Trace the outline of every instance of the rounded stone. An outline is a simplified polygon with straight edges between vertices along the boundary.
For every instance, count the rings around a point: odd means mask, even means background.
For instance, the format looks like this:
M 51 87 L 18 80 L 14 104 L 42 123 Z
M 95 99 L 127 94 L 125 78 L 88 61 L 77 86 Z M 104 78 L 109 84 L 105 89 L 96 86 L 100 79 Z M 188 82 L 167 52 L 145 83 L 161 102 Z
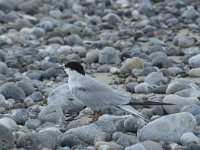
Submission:
M 0 149 L 2 150 L 6 150 L 14 148 L 15 143 L 14 138 L 14 137 L 9 129 L 3 125 L 0 124 Z
M 191 104 L 191 105 L 186 106 L 182 108 L 181 107 L 181 112 L 186 112 L 190 113 L 195 116 L 200 114 L 200 106 L 195 104 Z
M 25 99 L 25 95 L 24 91 L 20 88 L 16 86 L 15 85 L 15 84 L 11 82 L 8 82 L 0 86 L 0 93 L 6 97 L 4 98 L 10 99 L 8 98 L 15 99 L 16 101 L 20 101 Z
M 29 128 L 30 129 L 36 130 L 34 129 L 36 129 L 42 124 L 40 120 L 38 119 L 29 119 L 25 122 L 25 126 Z
M 95 148 L 100 150 L 107 149 L 112 149 L 115 150 L 113 149 L 118 150 L 123 150 L 124 149 L 123 146 L 120 145 L 116 143 L 112 142 L 99 141 L 95 143 Z
M 188 73 L 189 76 L 192 77 L 200 77 L 200 68 L 193 68 L 195 69 L 191 69 Z
M 28 110 L 24 109 L 15 109 L 17 110 L 12 110 L 12 116 L 14 120 L 17 124 L 24 125 L 26 121 L 27 119 L 28 121 L 29 114 Z
M 180 112 L 182 108 L 189 105 L 194 104 L 200 105 L 200 100 L 199 102 L 198 98 L 192 97 L 182 97 L 177 95 L 171 94 L 167 95 L 166 95 L 163 100 L 163 102 L 170 103 L 174 104 L 175 105 L 167 106 L 168 105 L 163 106 L 164 110 L 169 114 Z
M 200 58 L 200 54 L 199 54 L 197 55 L 196 55 L 190 58 L 189 60 L 189 64 L 194 68 L 200 67 L 200 60 L 199 62 Z
M 173 94 L 179 91 L 186 89 L 190 89 L 192 87 L 188 84 L 190 83 L 183 82 L 180 80 L 181 81 L 175 80 L 173 80 L 168 86 L 166 90 L 166 94 Z
M 48 127 L 39 131 L 38 135 L 40 139 L 40 143 L 41 142 L 43 147 L 51 149 L 56 149 L 56 147 L 61 146 L 62 138 L 63 140 L 63 135 L 60 130 L 55 127 Z
M 39 134 L 33 133 L 27 133 L 19 137 L 19 139 L 17 141 L 17 148 L 23 148 L 35 150 L 42 149 L 42 144 L 38 135 Z
M 86 143 L 80 140 L 77 136 L 72 134 L 66 134 L 68 133 L 64 134 L 64 136 L 62 140 L 62 146 L 67 146 L 71 147 L 80 145 L 84 145 L 82 146 L 86 145 Z
M 107 47 L 103 48 L 103 49 L 99 51 L 99 55 L 98 60 L 100 64 L 111 64 L 115 63 L 120 61 L 118 60 L 120 60 L 116 49 L 112 47 Z
M 17 88 L 18 87 L 21 88 L 24 92 L 26 96 L 30 95 L 31 94 L 35 91 L 34 86 L 31 80 L 22 80 L 16 83 Z
M 94 63 L 98 62 L 99 52 L 98 50 L 93 50 L 89 51 L 86 55 L 86 61 L 90 63 Z
M 188 146 L 193 143 L 195 143 L 199 144 L 200 143 L 199 138 L 195 135 L 193 135 L 195 134 L 191 132 L 187 132 L 183 134 L 180 139 L 182 145 L 187 146 Z
M 125 150 L 146 150 L 146 149 L 142 143 L 138 143 L 133 145 L 132 145 L 125 148 Z
M 141 83 L 137 85 L 136 85 L 134 89 L 135 93 L 151 93 L 154 89 L 154 85 L 144 82 L 142 83 Z
M 62 110 L 60 106 L 55 104 L 50 104 L 52 105 L 49 105 L 43 108 L 38 115 L 38 118 L 43 122 L 50 122 L 59 123 L 63 123 L 65 117 Z
M 187 132 L 194 132 L 195 129 L 197 124 L 195 117 L 189 113 L 185 112 L 181 112 L 183 113 L 177 113 L 161 117 L 149 123 L 140 130 L 138 134 L 138 137 L 140 141 L 144 141 L 148 140 L 155 141 L 159 141 L 161 140 L 165 142 L 180 142 L 181 135 Z
M 141 59 L 137 57 L 133 57 L 135 58 L 127 59 L 126 60 L 123 65 L 122 65 L 120 69 L 120 73 L 125 74 L 126 73 L 130 73 L 132 69 L 143 69 L 144 67 L 144 61 Z
M 49 104 L 55 104 L 60 106 L 64 112 L 65 113 L 69 113 L 78 112 L 83 109 L 84 106 L 79 100 L 75 99 L 74 98 L 69 89 L 69 88 L 68 84 L 65 84 L 61 85 L 55 88 L 49 95 L 47 102 Z
M 146 77 L 145 78 L 145 82 L 156 85 L 159 85 L 166 84 L 168 80 L 166 77 L 165 78 L 161 72 L 153 72 L 151 73 Z
M 166 57 L 160 56 L 156 57 L 152 60 L 152 65 L 157 67 L 160 68 L 168 68 L 173 66 L 173 64 L 171 60 Z

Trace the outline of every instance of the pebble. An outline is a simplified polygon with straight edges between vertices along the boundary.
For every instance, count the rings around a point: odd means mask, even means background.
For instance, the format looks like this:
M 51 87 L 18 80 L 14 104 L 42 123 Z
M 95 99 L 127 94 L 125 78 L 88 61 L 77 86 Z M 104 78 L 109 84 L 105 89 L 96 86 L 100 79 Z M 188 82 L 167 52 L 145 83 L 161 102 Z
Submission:
M 125 150 L 146 150 L 146 149 L 143 144 L 139 143 L 132 145 L 125 148 Z
M 163 140 L 161 141 L 169 142 L 173 141 L 176 142 L 180 142 L 180 141 L 182 134 L 186 133 L 187 132 L 194 132 L 196 125 L 196 120 L 193 115 L 189 114 L 191 113 L 181 112 L 183 113 L 177 113 L 165 116 L 162 117 L 152 121 L 142 128 L 139 132 L 138 137 L 140 141 L 152 140 L 153 141 L 158 141 Z
M 153 60 L 152 58 L 152 65 L 157 67 L 160 68 L 168 68 L 173 66 L 172 61 L 167 58 L 168 57 L 159 56 L 157 58 L 156 56 Z
M 189 88 L 191 89 L 185 89 L 177 92 L 174 94 L 184 97 L 199 97 L 200 95 L 200 90 L 193 88 Z
M 152 84 L 146 83 L 148 82 L 145 82 L 141 83 L 137 85 L 136 85 L 134 89 L 135 93 L 151 93 L 154 89 L 154 85 Z
M 40 138 L 40 142 L 41 142 L 43 147 L 45 148 L 54 149 L 58 146 L 61 146 L 62 138 L 63 140 L 63 135 L 60 130 L 54 127 L 48 127 L 39 131 L 38 136 Z
M 200 143 L 199 138 L 195 135 L 193 135 L 195 134 L 191 132 L 187 132 L 182 135 L 180 141 L 181 139 L 181 144 L 187 146 L 193 143 L 199 144 Z
M 6 127 L 11 131 L 15 131 L 19 128 L 18 127 L 16 123 L 13 119 L 6 117 L 2 118 L 0 120 L 0 125 L 4 125 Z
M 165 132 L 164 136 L 159 132 L 161 140 L 145 140 L 146 144 L 136 137 L 141 130 L 155 121 L 174 113 L 189 113 L 194 115 L 199 126 L 199 84 L 198 80 L 200 72 L 199 58 L 200 52 L 199 44 L 200 40 L 199 32 L 200 16 L 197 0 L 147 0 L 141 1 L 115 0 L 87 0 L 83 1 L 77 0 L 60 1 L 52 0 L 31 0 L 27 1 L 21 0 L 0 0 L 0 47 L 0 124 L 6 125 L 14 140 L 14 144 L 1 149 L 41 149 L 45 150 L 56 149 L 60 150 L 79 149 L 95 150 L 96 143 L 100 142 L 99 149 L 113 149 L 113 142 L 115 148 L 131 149 L 200 149 L 200 144 L 186 140 L 189 144 L 181 143 L 181 137 L 186 132 L 176 133 L 180 129 L 185 128 L 186 123 L 176 125 L 176 119 L 172 119 L 177 127 L 173 132 L 175 140 L 169 136 L 167 142 L 162 139 L 169 132 Z M 147 108 L 143 106 L 134 107 L 145 116 L 151 118 L 147 125 L 130 115 L 124 115 L 125 112 L 112 106 L 107 109 L 102 109 L 102 116 L 94 123 L 90 122 L 93 110 L 87 107 L 71 95 L 67 83 L 68 77 L 62 69 L 56 69 L 59 65 L 72 60 L 75 60 L 85 64 L 84 69 L 92 76 L 104 76 L 105 82 L 111 84 L 117 84 L 116 89 L 119 85 L 125 90 L 133 94 L 132 97 L 139 100 L 143 99 L 165 101 L 176 104 L 171 106 L 152 106 Z M 199 138 L 198 126 L 194 131 L 187 131 Z M 166 121 L 165 125 L 173 121 Z M 7 142 L 10 139 L 3 139 Z
M 18 124 L 23 125 L 25 124 L 26 120 L 28 120 L 29 115 L 28 110 L 24 109 L 15 109 L 17 110 L 13 110 L 12 113 L 13 120 Z
M 185 82 L 181 80 L 173 80 L 168 86 L 166 92 L 166 94 L 173 94 L 179 91 L 181 91 L 185 89 L 190 89 L 191 88 L 191 84 L 190 86 L 189 82 Z
M 111 47 L 106 47 L 101 50 L 99 52 L 98 60 L 100 64 L 112 64 L 118 62 L 120 60 L 119 57 L 119 56 L 115 48 Z
M 98 50 L 93 50 L 89 51 L 86 55 L 86 61 L 89 63 L 97 63 L 98 62 L 99 52 Z
M 143 142 L 141 142 L 142 146 L 143 144 L 146 149 L 147 150 L 153 150 L 151 149 L 160 150 L 164 150 L 162 146 L 158 143 L 157 143 L 153 141 L 147 140 Z
M 38 113 L 38 118 L 43 122 L 50 122 L 59 123 L 63 123 L 64 119 L 64 115 L 62 110 L 60 106 L 55 104 L 50 104 L 52 105 L 49 105 L 43 108 L 39 114 Z
M 105 150 L 103 149 L 109 150 L 113 149 L 118 150 L 123 150 L 123 146 L 120 145 L 116 143 L 112 142 L 98 141 L 99 142 L 95 143 L 95 149 L 100 150 Z
M 105 132 L 101 132 L 99 133 L 95 136 L 94 143 L 95 143 L 99 141 L 110 141 L 111 139 L 111 135 L 109 133 Z
M 144 61 L 141 59 L 137 57 L 135 57 L 131 59 L 126 59 L 126 60 L 122 66 L 121 65 L 120 72 L 121 74 L 130 73 L 132 69 L 143 69 L 144 67 Z
M 28 96 L 35 102 L 37 102 L 42 100 L 43 98 L 43 96 L 41 92 L 36 91 L 34 92 L 30 95 Z
M 200 106 L 195 104 L 191 104 L 191 105 L 186 106 L 181 109 L 181 112 L 186 112 L 190 113 L 195 116 L 200 114 Z
M 22 148 L 35 150 L 42 149 L 42 142 L 40 140 L 40 136 L 39 138 L 38 134 L 34 133 L 27 133 L 19 137 L 19 139 L 17 141 L 17 148 Z
M 29 119 L 25 122 L 25 126 L 29 128 L 29 129 L 33 129 L 34 130 L 41 126 L 42 123 L 41 122 L 39 119 Z
M 176 105 L 167 106 L 163 106 L 165 111 L 169 114 L 180 112 L 183 107 L 193 104 L 195 104 L 199 105 L 200 103 L 198 99 L 199 98 L 189 97 L 190 98 L 186 97 L 182 97 L 177 95 L 172 94 L 168 94 L 170 95 L 165 96 L 163 100 L 163 102 L 175 104 Z
M 192 77 L 200 77 L 200 68 L 193 68 L 195 69 L 191 69 L 188 73 L 189 76 Z
M 26 96 L 27 96 L 33 93 L 35 90 L 33 83 L 32 84 L 31 80 L 22 80 L 16 83 L 17 88 L 18 87 L 21 88 L 24 92 Z
M 15 101 L 20 101 L 24 99 L 25 98 L 25 94 L 22 89 L 14 85 L 14 83 L 9 82 L 7 83 L 6 83 L 0 86 L 0 93 L 5 96 L 6 100 L 7 99 L 11 98 L 17 100 Z
M 73 98 L 73 97 L 69 89 L 68 84 L 65 84 L 61 85 L 57 87 L 53 90 L 52 91 L 49 95 L 47 102 L 50 106 L 50 104 L 54 104 L 59 105 L 62 109 L 64 113 L 69 113 L 78 112 L 83 109 L 84 105 L 79 101 Z
M 4 150 L 9 149 L 10 149 L 14 148 L 15 144 L 14 137 L 12 134 L 12 132 L 5 126 L 1 124 L 0 125 L 0 149 Z
M 165 78 L 161 72 L 153 72 L 151 73 L 146 77 L 145 76 L 145 81 L 143 81 L 151 84 L 158 85 L 166 84 L 168 80 L 166 77 Z
M 196 68 L 200 67 L 200 63 L 199 61 L 200 57 L 200 54 L 194 56 L 189 59 L 189 64 L 192 66 L 190 67 Z
M 62 142 L 62 146 L 67 146 L 72 147 L 80 145 L 86 146 L 87 144 L 79 139 L 76 135 L 70 134 L 65 133 L 63 136 Z

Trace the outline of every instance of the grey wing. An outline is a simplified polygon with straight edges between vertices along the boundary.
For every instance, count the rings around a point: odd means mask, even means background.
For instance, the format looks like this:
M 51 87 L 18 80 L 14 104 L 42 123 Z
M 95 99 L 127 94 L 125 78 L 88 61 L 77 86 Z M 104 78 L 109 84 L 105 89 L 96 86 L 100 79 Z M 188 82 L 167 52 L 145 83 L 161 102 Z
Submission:
M 79 99 L 83 99 L 83 96 L 86 102 L 83 103 L 87 103 L 87 99 L 90 104 L 94 102 L 95 104 L 99 103 L 99 105 L 109 105 L 107 104 L 115 105 L 119 105 L 126 104 L 130 101 L 131 97 L 130 97 L 129 93 L 120 90 L 114 89 L 102 81 L 100 81 L 94 78 L 92 78 L 88 76 L 86 80 L 83 81 L 78 85 L 79 86 L 72 89 L 72 94 L 77 96 L 76 97 Z M 96 101 L 93 101 L 94 100 Z

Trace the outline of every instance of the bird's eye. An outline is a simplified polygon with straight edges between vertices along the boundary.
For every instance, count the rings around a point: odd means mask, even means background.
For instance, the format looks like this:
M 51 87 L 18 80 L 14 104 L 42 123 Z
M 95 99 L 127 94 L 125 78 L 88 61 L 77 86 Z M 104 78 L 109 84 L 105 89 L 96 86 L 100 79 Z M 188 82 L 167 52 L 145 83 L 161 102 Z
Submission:
M 63 67 L 68 68 L 68 64 L 67 63 L 63 65 L 65 66 Z

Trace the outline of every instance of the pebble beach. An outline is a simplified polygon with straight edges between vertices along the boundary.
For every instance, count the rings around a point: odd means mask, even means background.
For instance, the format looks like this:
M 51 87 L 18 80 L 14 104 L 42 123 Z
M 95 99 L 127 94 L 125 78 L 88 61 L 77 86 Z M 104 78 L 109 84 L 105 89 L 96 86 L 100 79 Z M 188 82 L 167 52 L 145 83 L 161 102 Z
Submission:
M 200 150 L 200 2 L 196 0 L 0 0 L 0 150 Z M 139 119 L 124 111 L 111 106 L 101 110 L 102 114 L 95 123 L 91 121 L 94 110 L 86 106 L 80 101 L 74 98 L 68 87 L 68 78 L 64 70 L 57 68 L 62 64 L 74 60 L 80 62 L 84 67 L 87 74 L 105 82 L 114 88 L 131 93 L 133 100 L 139 102 L 152 101 L 170 103 L 175 105 L 151 106 L 132 106 L 150 121 L 144 125 Z

